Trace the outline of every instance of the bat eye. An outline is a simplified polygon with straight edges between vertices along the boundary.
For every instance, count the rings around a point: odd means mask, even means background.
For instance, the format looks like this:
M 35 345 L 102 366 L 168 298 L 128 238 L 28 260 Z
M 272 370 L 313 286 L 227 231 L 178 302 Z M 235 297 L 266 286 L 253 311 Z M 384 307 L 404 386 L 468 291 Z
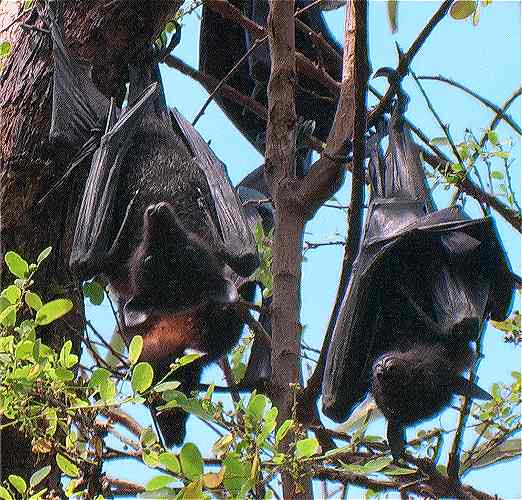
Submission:
M 400 374 L 400 367 L 396 359 L 391 357 L 385 357 L 378 361 L 375 366 L 374 369 L 375 374 L 380 382 L 388 382 L 394 380 L 398 378 Z

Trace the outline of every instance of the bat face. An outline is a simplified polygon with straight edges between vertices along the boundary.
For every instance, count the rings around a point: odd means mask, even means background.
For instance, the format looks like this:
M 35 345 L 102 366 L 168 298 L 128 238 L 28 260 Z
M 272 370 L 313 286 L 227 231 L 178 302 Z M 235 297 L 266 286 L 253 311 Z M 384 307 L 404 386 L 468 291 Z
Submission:
M 170 203 L 162 202 L 147 208 L 144 215 L 143 239 L 133 255 L 130 274 L 132 281 L 132 298 L 126 302 L 124 309 L 125 324 L 131 327 L 145 320 L 148 314 L 155 310 L 173 314 L 192 309 L 209 302 L 219 304 L 229 304 L 238 300 L 237 290 L 232 282 L 223 276 L 223 266 L 215 257 L 209 246 L 195 234 L 189 233 L 183 228 Z
M 373 364 L 372 373 L 371 391 L 380 409 L 388 419 L 397 420 L 405 424 L 410 424 L 431 417 L 448 405 L 454 392 L 452 380 L 460 375 L 462 371 L 473 362 L 473 352 L 469 346 L 464 345 L 452 347 L 440 344 L 417 344 L 407 349 L 391 351 L 380 356 Z

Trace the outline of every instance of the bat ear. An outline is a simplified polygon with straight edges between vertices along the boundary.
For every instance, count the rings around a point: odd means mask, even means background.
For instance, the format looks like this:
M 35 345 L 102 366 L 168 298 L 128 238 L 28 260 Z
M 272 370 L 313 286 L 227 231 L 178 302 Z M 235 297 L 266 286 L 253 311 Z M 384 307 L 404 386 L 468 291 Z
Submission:
M 132 298 L 128 301 L 127 301 L 123 309 L 123 314 L 124 322 L 127 327 L 134 327 L 139 325 L 145 322 L 149 318 L 150 314 L 150 308 L 139 303 L 135 298 Z
M 216 303 L 225 305 L 234 303 L 238 301 L 239 297 L 237 289 L 234 283 L 229 279 L 223 277 L 223 280 L 215 282 L 209 290 L 208 296 L 210 300 Z
M 476 399 L 485 400 L 492 400 L 493 398 L 489 393 L 477 385 L 478 384 L 473 383 L 461 376 L 456 377 L 451 386 L 453 393 Z

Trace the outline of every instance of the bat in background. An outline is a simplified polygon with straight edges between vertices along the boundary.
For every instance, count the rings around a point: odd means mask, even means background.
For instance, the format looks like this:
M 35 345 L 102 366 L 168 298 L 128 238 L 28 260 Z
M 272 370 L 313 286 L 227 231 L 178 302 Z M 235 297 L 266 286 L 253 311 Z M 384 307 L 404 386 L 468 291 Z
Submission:
M 129 68 L 130 82 L 127 108 L 121 110 L 97 90 L 90 79 L 88 67 L 70 56 L 65 47 L 61 26 L 50 11 L 54 59 L 53 102 L 50 138 L 58 162 L 65 167 L 85 166 L 88 172 L 78 217 L 70 259 L 70 267 L 82 280 L 103 275 L 118 303 L 122 333 L 127 345 L 135 334 L 143 335 L 144 347 L 140 360 L 151 362 L 158 380 L 167 373 L 170 363 L 190 349 L 202 352 L 204 356 L 175 374 L 182 383 L 181 390 L 188 391 L 198 383 L 203 366 L 227 353 L 239 339 L 244 322 L 229 306 L 237 301 L 240 293 L 248 300 L 253 300 L 255 285 L 244 280 L 255 271 L 259 263 L 256 247 L 247 216 L 237 193 L 231 184 L 224 165 L 195 130 L 176 109 L 167 108 L 158 66 L 150 53 Z M 184 440 L 186 413 L 176 410 L 156 416 L 166 447 Z M 262 366 L 266 365 L 267 353 L 257 344 Z M 250 359 L 251 373 L 255 372 L 255 359 Z
M 199 70 L 219 80 L 223 79 L 240 59 L 245 55 L 255 42 L 249 33 L 238 24 L 224 18 L 203 4 L 200 34 L 199 57 Z M 340 82 L 342 71 L 342 48 L 327 27 L 321 9 L 321 4 L 308 9 L 298 17 L 309 29 L 303 30 L 296 24 L 296 49 L 325 70 L 333 78 Z M 318 82 L 301 74 L 295 90 L 296 111 L 301 121 L 313 120 L 315 124 L 314 133 L 320 140 L 325 141 L 329 133 L 336 110 L 337 103 Z M 227 83 L 243 94 L 248 95 L 267 107 L 267 86 L 270 73 L 270 55 L 267 41 L 253 51 L 248 58 L 248 63 L 240 66 Z M 266 126 L 266 122 L 235 102 L 216 96 L 215 100 L 231 121 L 258 151 L 263 155 L 265 145 L 262 139 Z M 269 9 L 268 0 L 230 0 L 233 5 L 242 10 L 243 14 L 260 25 L 266 27 Z M 307 172 L 311 163 L 311 151 L 305 147 L 297 150 L 296 167 L 297 175 L 302 176 Z M 322 36 L 340 57 L 335 57 L 329 51 L 314 45 L 308 33 L 310 29 Z M 296 10 L 310 6 L 313 0 L 296 0 L 295 5 Z
M 508 316 L 512 304 L 513 282 L 509 264 L 492 218 L 471 219 L 457 206 L 437 210 L 426 181 L 418 148 L 403 120 L 408 98 L 399 87 L 397 101 L 394 105 L 388 125 L 389 145 L 385 156 L 378 141 L 372 149 L 369 168 L 372 189 L 366 219 L 364 236 L 336 322 L 328 353 L 323 386 L 323 412 L 335 421 L 344 421 L 370 389 L 388 422 L 388 440 L 395 459 L 402 453 L 405 440 L 404 427 L 435 414 L 449 403 L 453 393 L 488 399 L 487 393 L 461 376 L 462 372 L 472 364 L 475 352 L 470 343 L 478 339 L 487 319 L 502 320 Z

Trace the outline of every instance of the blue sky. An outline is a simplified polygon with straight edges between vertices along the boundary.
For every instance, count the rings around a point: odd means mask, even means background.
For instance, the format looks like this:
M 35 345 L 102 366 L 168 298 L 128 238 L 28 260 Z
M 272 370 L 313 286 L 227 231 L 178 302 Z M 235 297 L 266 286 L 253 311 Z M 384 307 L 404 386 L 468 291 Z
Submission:
M 521 84 L 520 45 L 520 3 L 495 0 L 489 7 L 482 9 L 479 26 L 474 27 L 469 20 L 457 21 L 447 17 L 440 23 L 413 62 L 412 69 L 418 75 L 441 75 L 452 78 L 470 87 L 493 102 L 500 104 Z M 302 308 L 301 322 L 306 325 L 304 341 L 308 344 L 319 349 L 335 296 L 342 254 L 342 247 L 330 246 L 308 252 L 303 267 Z M 397 65 L 395 40 L 405 51 L 440 4 L 436 2 L 403 0 L 399 5 L 399 31 L 394 35 L 389 31 L 385 1 L 370 1 L 369 19 L 370 29 L 370 58 L 373 69 Z M 230 177 L 236 183 L 247 173 L 262 163 L 262 157 L 236 131 L 213 102 L 196 126 L 198 130 L 228 167 Z M 442 120 L 450 123 L 454 141 L 460 141 L 467 127 L 480 136 L 493 117 L 492 112 L 458 90 L 437 82 L 422 82 Z M 488 327 L 484 345 L 485 357 L 480 366 L 480 385 L 489 389 L 493 382 L 510 381 L 509 371 L 520 368 L 520 350 L 502 342 L 502 334 Z M 191 121 L 209 95 L 195 82 L 171 69 L 162 68 L 168 104 L 177 108 Z M 465 480 L 479 489 L 510 499 L 520 498 L 520 462 L 513 461 L 509 464 L 470 473 Z M 305 239 L 316 242 L 343 239 L 346 230 L 344 213 L 339 210 L 323 208 L 307 226 Z M 430 137 L 443 135 L 411 78 L 403 84 L 411 99 L 407 116 Z M 197 68 L 198 17 L 194 14 L 184 20 L 182 41 L 175 54 L 191 65 Z M 496 217 L 499 231 L 515 271 L 520 273 L 520 237 L 510 226 Z M 511 168 L 513 184 L 520 198 L 520 139 L 505 123 L 496 128 L 501 139 L 514 138 L 512 157 L 515 161 Z M 190 418 L 187 436 L 206 452 L 217 437 L 196 419 Z M 127 461 L 107 467 L 108 473 L 143 482 L 152 474 Z M 112 316 L 107 305 L 95 308 L 88 305 L 88 314 L 95 317 L 98 327 L 108 334 L 112 331 Z M 325 15 L 334 34 L 341 42 L 345 11 L 341 9 Z M 446 429 L 453 429 L 456 412 L 450 409 L 439 420 Z M 350 176 L 336 197 L 343 205 L 350 195 Z M 204 376 L 206 381 L 221 382 L 221 371 L 209 368 Z M 435 194 L 440 208 L 444 207 L 448 199 L 447 193 L 438 188 Z M 511 117 L 520 124 L 520 99 L 510 109 Z M 468 200 L 466 208 L 470 214 L 478 218 L 481 214 L 472 200 Z M 352 488 L 349 498 L 364 497 L 362 490 Z M 143 423 L 147 423 L 148 413 L 140 411 L 137 415 Z M 377 80 L 372 84 L 381 90 L 385 89 L 385 82 Z M 514 307 L 521 307 L 518 298 Z M 378 424 L 377 431 L 382 431 L 382 424 Z M 376 104 L 371 98 L 369 104 Z

